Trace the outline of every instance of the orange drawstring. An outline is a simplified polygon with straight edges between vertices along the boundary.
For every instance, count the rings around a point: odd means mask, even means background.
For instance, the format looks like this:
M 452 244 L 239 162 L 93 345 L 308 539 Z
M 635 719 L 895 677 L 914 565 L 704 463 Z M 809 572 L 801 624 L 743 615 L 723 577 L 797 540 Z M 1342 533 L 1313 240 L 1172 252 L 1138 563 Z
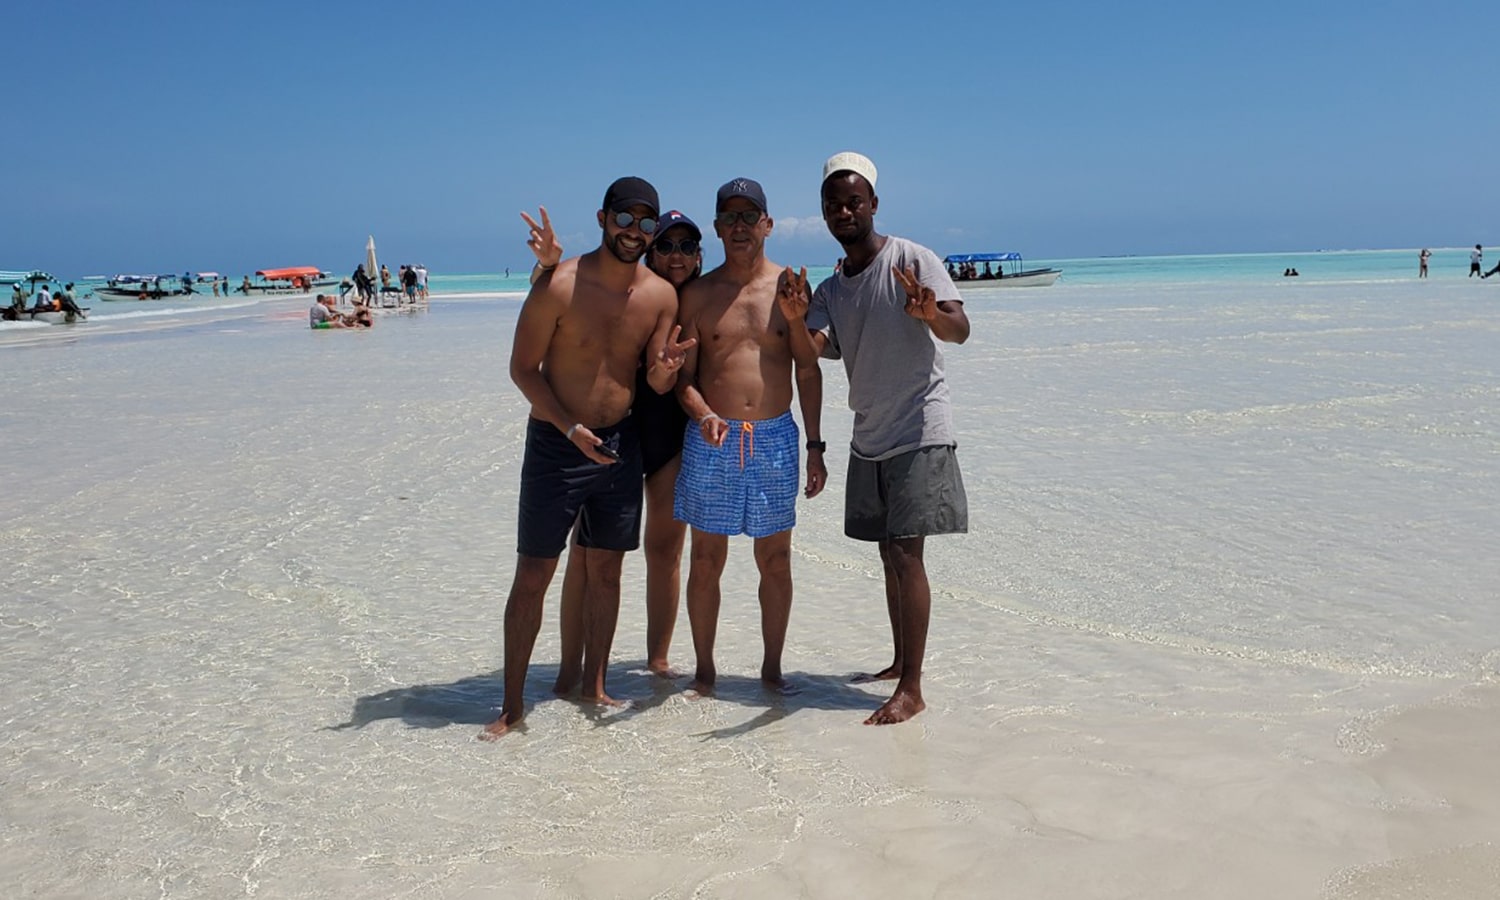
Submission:
M 745 467 L 746 451 L 746 444 L 748 439 L 749 445 L 749 455 L 753 460 L 754 450 L 754 440 L 753 436 L 754 428 L 753 422 L 749 421 L 742 421 L 740 425 L 740 465 L 742 469 Z

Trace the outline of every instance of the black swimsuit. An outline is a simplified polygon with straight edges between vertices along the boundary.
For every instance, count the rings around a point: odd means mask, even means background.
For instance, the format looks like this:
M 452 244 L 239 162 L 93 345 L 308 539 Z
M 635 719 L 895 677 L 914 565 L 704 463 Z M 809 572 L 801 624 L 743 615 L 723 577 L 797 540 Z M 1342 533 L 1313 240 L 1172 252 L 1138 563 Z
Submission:
M 646 377 L 646 369 L 643 365 L 638 370 L 634 405 L 630 416 L 635 421 L 642 454 L 643 474 L 646 479 L 682 453 L 684 432 L 688 417 L 672 391 L 659 395 L 649 384 Z

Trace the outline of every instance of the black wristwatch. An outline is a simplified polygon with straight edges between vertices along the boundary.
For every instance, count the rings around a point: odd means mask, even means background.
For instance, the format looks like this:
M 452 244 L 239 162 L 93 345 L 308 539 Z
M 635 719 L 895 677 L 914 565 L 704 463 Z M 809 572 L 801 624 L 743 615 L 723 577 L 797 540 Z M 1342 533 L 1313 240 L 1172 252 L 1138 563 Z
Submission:
M 827 444 L 826 441 L 818 440 L 809 440 L 806 444 L 806 450 L 811 451 L 826 452 L 827 448 Z

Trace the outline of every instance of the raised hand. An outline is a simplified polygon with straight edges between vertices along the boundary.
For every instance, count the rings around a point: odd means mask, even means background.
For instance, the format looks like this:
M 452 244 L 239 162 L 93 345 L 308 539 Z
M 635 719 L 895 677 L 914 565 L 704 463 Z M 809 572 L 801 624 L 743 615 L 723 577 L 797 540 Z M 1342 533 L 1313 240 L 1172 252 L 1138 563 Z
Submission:
M 557 239 L 545 207 L 539 207 L 540 217 L 540 224 L 524 211 L 520 214 L 530 228 L 529 238 L 527 244 L 535 255 L 543 268 L 552 268 L 562 260 L 563 250 Z
M 939 315 L 934 291 L 921 283 L 914 266 L 907 266 L 904 270 L 893 266 L 892 271 L 908 297 L 904 310 L 909 316 L 930 323 Z
M 807 282 L 805 266 L 795 273 L 787 266 L 779 281 L 777 291 L 777 303 L 785 318 L 790 322 L 794 322 L 805 319 L 810 303 L 811 297 Z
M 686 351 L 697 345 L 697 338 L 691 338 L 683 342 L 678 340 L 682 332 L 681 325 L 676 325 L 658 354 L 656 365 L 661 369 L 669 373 L 674 373 L 681 368 L 686 358 Z

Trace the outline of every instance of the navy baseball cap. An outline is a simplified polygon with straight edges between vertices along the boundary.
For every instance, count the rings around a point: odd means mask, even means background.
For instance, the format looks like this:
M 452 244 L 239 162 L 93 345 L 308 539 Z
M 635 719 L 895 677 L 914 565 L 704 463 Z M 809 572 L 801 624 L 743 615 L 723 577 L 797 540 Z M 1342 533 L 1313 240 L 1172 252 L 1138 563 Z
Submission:
M 728 201 L 735 197 L 743 197 L 749 199 L 759 209 L 763 212 L 768 212 L 765 194 L 760 184 L 751 179 L 743 178 L 737 178 L 728 182 L 718 189 L 716 204 L 716 213 L 722 212 Z
M 603 208 L 608 211 L 615 212 L 621 211 L 635 205 L 647 205 L 655 215 L 659 210 L 659 201 L 656 189 L 644 179 L 632 175 L 618 179 L 610 185 L 604 197 Z
M 658 220 L 658 225 L 655 235 L 659 237 L 672 227 L 680 225 L 689 229 L 695 238 L 701 241 L 703 236 L 698 226 L 689 217 L 675 209 L 662 213 Z

